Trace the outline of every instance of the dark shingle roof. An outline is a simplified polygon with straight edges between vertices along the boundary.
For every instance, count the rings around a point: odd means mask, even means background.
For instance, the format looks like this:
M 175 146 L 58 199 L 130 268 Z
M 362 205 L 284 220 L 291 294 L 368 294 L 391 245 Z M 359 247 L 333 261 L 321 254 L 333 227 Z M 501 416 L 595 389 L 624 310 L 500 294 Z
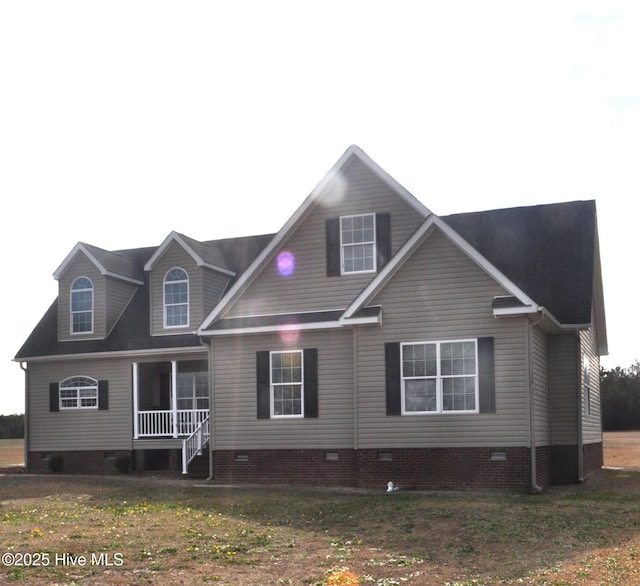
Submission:
M 111 332 L 105 339 L 69 341 L 62 342 L 58 341 L 58 304 L 57 300 L 52 304 L 17 354 L 16 359 L 30 358 L 44 356 L 81 354 L 99 352 L 127 351 L 141 349 L 156 349 L 190 347 L 200 347 L 199 337 L 194 334 L 163 336 L 151 336 L 148 305 L 149 295 L 148 278 L 144 285 L 140 286 Z M 274 236 L 270 234 L 203 242 L 215 255 L 222 255 L 226 267 L 235 272 L 237 276 L 243 273 Z M 119 251 L 110 255 L 119 255 L 130 260 L 143 276 L 141 269 L 158 248 L 153 247 Z
M 591 322 L 594 258 L 596 247 L 596 210 L 594 201 L 578 201 L 573 202 L 458 214 L 441 218 L 539 305 L 545 307 L 561 324 L 587 324 Z

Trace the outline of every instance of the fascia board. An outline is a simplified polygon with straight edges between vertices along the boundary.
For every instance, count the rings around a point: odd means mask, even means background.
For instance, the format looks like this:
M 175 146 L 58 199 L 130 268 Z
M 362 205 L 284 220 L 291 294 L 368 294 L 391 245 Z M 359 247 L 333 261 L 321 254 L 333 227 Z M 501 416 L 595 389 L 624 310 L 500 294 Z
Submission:
M 262 326 L 239 328 L 235 328 L 223 330 L 202 330 L 198 332 L 201 335 L 219 337 L 233 335 L 260 334 L 267 333 L 282 333 L 304 331 L 335 329 L 344 327 L 342 322 L 339 320 L 330 322 L 320 322 L 304 324 L 277 325 L 269 326 Z
M 206 353 L 207 349 L 204 345 L 199 346 L 176 348 L 148 349 L 83 353 L 64 354 L 43 356 L 14 358 L 12 362 L 22 363 L 29 362 L 33 363 L 40 362 L 58 362 L 63 361 L 103 358 L 139 357 L 156 356 L 162 356 L 185 355 L 197 353 Z
M 178 234 L 173 230 L 164 240 L 144 266 L 144 270 L 148 272 L 152 270 L 154 266 L 159 259 L 164 253 L 167 248 L 172 241 L 178 241 Z M 181 242 L 180 244 L 184 246 Z

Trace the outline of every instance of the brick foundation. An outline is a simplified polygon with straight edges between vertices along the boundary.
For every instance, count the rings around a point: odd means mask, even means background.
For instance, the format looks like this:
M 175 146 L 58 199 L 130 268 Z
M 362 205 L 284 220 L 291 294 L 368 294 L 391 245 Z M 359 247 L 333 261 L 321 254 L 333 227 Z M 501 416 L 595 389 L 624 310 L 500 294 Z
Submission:
M 603 443 L 586 444 L 583 447 L 583 470 L 585 478 L 600 470 L 604 466 L 603 447 Z
M 214 451 L 214 480 L 222 483 L 285 484 L 327 486 L 348 486 L 379 489 L 384 489 L 390 481 L 406 490 L 417 489 L 440 489 L 463 490 L 493 489 L 527 491 L 530 486 L 529 450 L 525 448 L 513 448 L 494 450 L 487 448 L 433 448 L 435 449 L 351 450 L 272 450 Z
M 120 473 L 116 466 L 116 460 L 122 456 L 131 456 L 131 452 L 127 451 L 99 451 L 69 451 L 47 452 L 29 452 L 28 457 L 28 471 L 31 473 L 37 473 L 42 474 L 51 473 L 50 461 L 53 456 L 60 456 L 62 459 L 62 473 L 101 474 L 116 474 Z

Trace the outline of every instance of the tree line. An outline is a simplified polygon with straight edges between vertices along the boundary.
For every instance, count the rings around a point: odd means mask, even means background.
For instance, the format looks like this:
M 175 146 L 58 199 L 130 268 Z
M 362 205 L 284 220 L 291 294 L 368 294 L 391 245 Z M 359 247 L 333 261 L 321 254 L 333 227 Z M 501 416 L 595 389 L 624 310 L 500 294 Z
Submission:
M 601 369 L 600 375 L 602 411 L 602 423 L 604 431 L 633 430 L 640 429 L 640 362 L 636 360 L 632 366 L 626 369 L 619 367 L 609 370 Z
M 0 439 L 11 439 L 24 438 L 24 414 L 14 415 L 0 415 Z

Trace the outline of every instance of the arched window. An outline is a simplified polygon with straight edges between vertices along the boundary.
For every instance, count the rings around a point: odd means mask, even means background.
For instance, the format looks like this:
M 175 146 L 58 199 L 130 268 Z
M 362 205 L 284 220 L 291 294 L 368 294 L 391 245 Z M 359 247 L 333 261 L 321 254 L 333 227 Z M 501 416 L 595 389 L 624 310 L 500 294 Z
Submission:
M 164 281 L 164 324 L 166 328 L 185 326 L 189 325 L 189 282 L 187 272 L 180 268 L 173 268 L 166 273 Z
M 59 383 L 59 405 L 60 409 L 69 409 L 98 408 L 98 381 L 90 377 L 82 376 L 75 376 L 65 379 Z
M 86 277 L 79 277 L 72 282 L 71 291 L 71 333 L 75 334 L 82 333 L 89 333 L 93 332 L 93 321 L 94 291 L 92 281 Z

